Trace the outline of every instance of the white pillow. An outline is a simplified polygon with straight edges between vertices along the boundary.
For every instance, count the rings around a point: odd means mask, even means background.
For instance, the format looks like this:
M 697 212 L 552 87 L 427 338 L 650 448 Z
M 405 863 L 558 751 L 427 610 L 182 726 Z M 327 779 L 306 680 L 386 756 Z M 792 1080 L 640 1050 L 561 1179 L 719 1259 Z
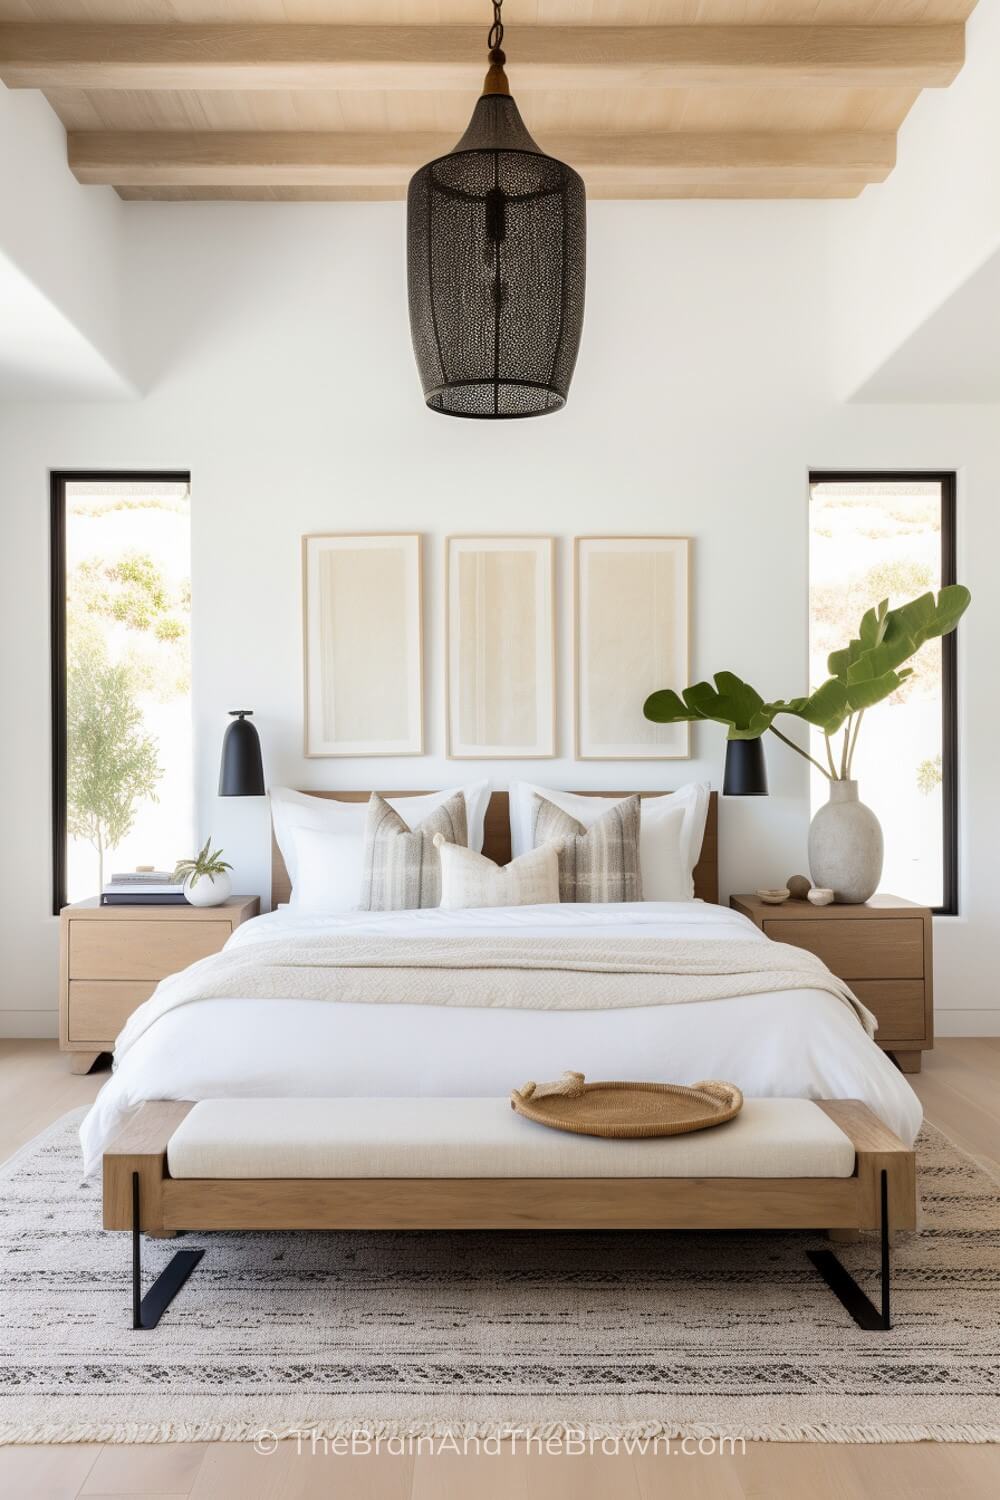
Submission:
M 700 855 L 710 799 L 710 783 L 691 783 L 669 795 L 642 798 L 640 832 L 640 861 L 643 898 L 648 901 L 688 901 L 694 898 L 693 871 Z M 588 828 L 611 807 L 617 805 L 616 799 L 555 790 L 515 781 L 510 784 L 510 816 L 513 857 L 526 853 L 532 846 L 532 796 L 547 798 Z
M 334 914 L 357 908 L 359 904 L 362 872 L 358 852 L 359 840 L 363 843 L 363 836 L 355 833 L 335 833 L 303 827 L 294 831 L 296 871 L 289 904 L 298 912 L 316 914 Z
M 448 842 L 439 833 L 434 840 L 441 862 L 441 909 L 450 910 L 487 907 L 506 907 L 559 903 L 559 881 L 558 844 L 551 843 L 530 851 L 504 866 L 499 866 L 484 855 Z
M 348 802 L 312 796 L 281 787 L 271 789 L 270 800 L 275 836 L 293 887 L 289 906 L 299 910 L 328 913 L 357 909 L 361 890 L 367 801 Z M 488 779 L 465 787 L 421 795 L 387 799 L 413 829 L 460 789 L 465 795 L 470 848 L 480 851 L 483 843 L 485 814 L 491 793 Z

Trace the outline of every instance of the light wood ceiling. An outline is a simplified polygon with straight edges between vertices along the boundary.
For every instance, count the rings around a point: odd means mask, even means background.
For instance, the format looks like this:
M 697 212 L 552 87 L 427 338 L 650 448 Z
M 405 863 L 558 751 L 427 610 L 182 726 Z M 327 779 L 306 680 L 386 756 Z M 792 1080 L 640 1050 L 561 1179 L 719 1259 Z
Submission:
M 67 129 L 69 164 L 81 182 L 113 185 L 123 198 L 390 199 L 402 197 L 412 171 L 454 144 L 467 122 L 485 70 L 487 0 L 0 0 L 0 79 L 11 88 L 41 88 Z M 851 197 L 887 176 L 895 162 L 896 132 L 923 87 L 947 87 L 963 64 L 965 22 L 974 0 L 549 0 L 505 0 L 507 71 L 527 125 L 542 147 L 577 167 L 594 198 L 747 197 Z

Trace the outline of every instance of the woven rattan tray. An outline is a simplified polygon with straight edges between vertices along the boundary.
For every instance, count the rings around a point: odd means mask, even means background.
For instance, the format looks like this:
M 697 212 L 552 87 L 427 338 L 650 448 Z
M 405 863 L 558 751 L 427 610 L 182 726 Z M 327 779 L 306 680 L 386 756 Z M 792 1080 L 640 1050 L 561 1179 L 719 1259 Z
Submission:
M 705 1129 L 731 1120 L 741 1109 L 744 1096 L 734 1084 L 705 1080 L 689 1087 L 671 1084 L 609 1081 L 586 1083 L 582 1074 L 567 1072 L 557 1084 L 527 1084 L 511 1093 L 511 1106 L 516 1112 L 537 1123 L 568 1132 L 618 1139 L 667 1136 Z

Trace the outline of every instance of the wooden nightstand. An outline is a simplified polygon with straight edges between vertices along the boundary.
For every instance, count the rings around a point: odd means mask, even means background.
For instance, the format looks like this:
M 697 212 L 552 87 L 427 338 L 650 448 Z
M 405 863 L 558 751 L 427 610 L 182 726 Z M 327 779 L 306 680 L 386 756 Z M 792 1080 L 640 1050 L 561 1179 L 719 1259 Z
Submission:
M 152 994 L 159 980 L 221 949 L 236 926 L 260 913 L 260 897 L 232 896 L 224 904 L 206 909 L 189 906 L 102 906 L 96 897 L 68 906 L 61 911 L 60 976 L 60 1048 L 70 1053 L 71 1072 L 86 1073 L 101 1053 L 113 1050 L 115 1040 L 132 1011 Z
M 922 1051 L 933 1047 L 933 1016 L 932 915 L 929 909 L 890 895 L 876 895 L 863 905 L 811 906 L 808 902 L 790 900 L 778 906 L 766 904 L 754 895 L 731 896 L 730 906 L 751 919 L 769 938 L 806 948 L 823 959 L 829 969 L 843 979 L 880 1021 L 875 1040 L 893 1056 L 903 1073 L 920 1072 Z

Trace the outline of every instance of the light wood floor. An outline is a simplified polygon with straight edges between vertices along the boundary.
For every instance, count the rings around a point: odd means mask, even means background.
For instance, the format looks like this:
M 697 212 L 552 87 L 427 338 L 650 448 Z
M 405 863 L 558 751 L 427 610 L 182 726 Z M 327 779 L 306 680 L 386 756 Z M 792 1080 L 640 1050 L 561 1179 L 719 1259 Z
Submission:
M 260 1456 L 243 1444 L 165 1444 L 161 1445 L 10 1447 L 0 1449 L 0 1495 L 16 1500 L 214 1500 L 300 1500 L 321 1496 L 358 1500 L 624 1500 L 848 1500 L 993 1500 L 1000 1492 L 1000 1446 L 932 1444 L 869 1446 L 748 1443 L 745 1455 L 562 1457 L 536 1455 L 345 1458 L 297 1453 L 293 1444 L 282 1444 L 274 1455 Z M 929 1117 L 961 1147 L 1000 1173 L 1000 1039 L 943 1040 L 926 1060 L 923 1074 L 911 1078 Z M 6 1157 L 62 1113 L 93 1098 L 107 1075 L 72 1077 L 54 1042 L 0 1041 L 0 1158 Z

